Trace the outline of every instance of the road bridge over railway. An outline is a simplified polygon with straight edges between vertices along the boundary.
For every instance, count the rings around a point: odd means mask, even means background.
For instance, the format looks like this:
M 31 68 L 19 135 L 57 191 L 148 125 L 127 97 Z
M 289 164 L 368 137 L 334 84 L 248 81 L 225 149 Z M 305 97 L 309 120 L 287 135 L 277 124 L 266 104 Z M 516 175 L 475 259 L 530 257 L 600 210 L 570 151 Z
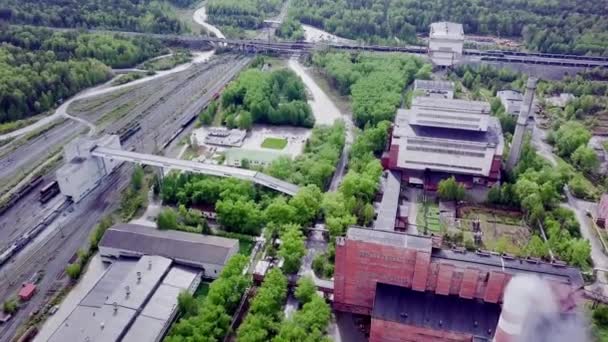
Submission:
M 176 159 L 160 156 L 141 153 L 112 148 L 97 146 L 91 152 L 92 156 L 106 159 L 130 162 L 159 167 L 166 169 L 174 169 L 196 173 L 222 177 L 232 177 L 253 182 L 255 183 L 292 196 L 298 192 L 299 187 L 293 184 L 267 175 L 256 171 L 219 165 L 207 164 L 192 161 Z
M 144 36 L 165 41 L 169 43 L 185 45 L 194 48 L 212 45 L 219 46 L 250 52 L 273 51 L 283 53 L 292 53 L 328 49 L 355 51 L 397 52 L 421 55 L 426 55 L 428 51 L 426 46 L 407 45 L 393 46 L 323 42 L 314 43 L 299 41 L 274 41 L 254 39 L 228 39 L 212 37 L 189 35 L 161 34 L 100 30 L 87 30 L 87 32 L 124 35 L 129 36 Z M 563 68 L 590 68 L 599 67 L 604 68 L 608 67 L 608 57 L 602 56 L 591 56 L 556 54 L 526 52 L 502 50 L 487 50 L 465 49 L 463 61 L 464 64 L 488 63 L 492 64 L 505 63 L 516 65 L 534 65 Z M 77 29 L 55 28 L 46 27 L 49 29 L 59 31 L 73 31 Z

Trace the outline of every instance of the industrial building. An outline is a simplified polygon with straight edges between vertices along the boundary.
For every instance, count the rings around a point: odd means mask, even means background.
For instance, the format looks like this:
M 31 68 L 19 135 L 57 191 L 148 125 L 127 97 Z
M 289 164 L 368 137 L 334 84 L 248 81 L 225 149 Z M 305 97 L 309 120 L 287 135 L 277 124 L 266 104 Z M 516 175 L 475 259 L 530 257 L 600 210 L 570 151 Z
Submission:
M 429 97 L 452 99 L 454 98 L 454 83 L 450 81 L 421 80 L 414 80 L 414 92 L 416 95 L 420 94 Z
M 139 257 L 147 255 L 158 255 L 169 259 L 177 264 L 202 269 L 202 276 L 206 278 L 217 278 L 227 261 L 238 252 L 239 245 L 238 240 L 214 236 L 210 236 L 186 232 L 169 230 L 166 231 L 134 224 L 117 224 L 107 230 L 99 243 L 99 253 L 104 261 L 112 261 L 124 257 Z
M 570 293 L 583 285 L 582 275 L 578 269 L 559 263 L 545 263 L 538 260 L 516 258 L 496 253 L 439 249 L 432 238 L 374 229 L 350 227 L 345 237 L 339 237 L 336 242 L 334 285 L 334 306 L 336 310 L 371 316 L 370 341 L 488 341 L 494 338 L 500 320 L 507 320 L 513 317 L 500 317 L 505 288 L 513 276 L 530 275 L 538 276 L 551 285 L 551 289 Z
M 409 207 L 405 204 L 401 203 L 400 199 L 401 185 L 401 173 L 398 171 L 385 171 L 381 184 L 381 200 L 376 209 L 376 217 L 373 225 L 374 229 L 405 231 L 407 230 L 408 224 Z
M 434 65 L 441 66 L 452 66 L 459 62 L 462 58 L 464 42 L 464 33 L 462 24 L 447 22 L 437 22 L 430 25 L 430 30 L 428 46 L 429 55 Z
M 177 296 L 182 291 L 194 292 L 200 283 L 200 271 L 186 267 L 174 265 L 170 259 L 158 256 L 144 256 L 137 261 L 129 260 L 117 260 L 110 266 L 70 314 L 53 333 L 48 341 L 53 342 L 78 341 L 100 342 L 119 341 L 161 341 L 177 314 Z
M 191 138 L 193 145 L 198 146 L 202 146 L 206 144 L 211 145 L 227 147 L 238 147 L 242 146 L 247 134 L 247 130 L 234 129 L 230 129 L 223 127 L 206 128 L 202 127 L 193 131 Z
M 78 202 L 98 185 L 101 179 L 118 167 L 121 162 L 117 160 L 99 158 L 92 155 L 91 152 L 98 146 L 119 149 L 121 148 L 119 137 L 118 135 L 105 135 L 96 140 L 84 137 L 80 137 L 67 144 L 64 148 L 64 160 L 67 162 L 56 171 L 56 177 L 61 193 L 71 198 L 74 202 Z
M 500 124 L 497 118 L 490 116 L 490 105 L 485 102 L 423 97 L 413 98 L 411 109 L 399 109 L 392 129 L 389 149 L 382 159 L 383 166 L 387 169 L 401 171 L 403 181 L 407 184 L 421 186 L 428 190 L 435 191 L 440 180 L 453 176 L 467 187 L 471 187 L 475 184 L 491 186 L 500 180 L 502 156 L 504 147 L 504 141 Z
M 281 157 L 287 157 L 292 158 L 289 154 L 266 150 L 256 150 L 240 148 L 232 148 L 227 150 L 224 152 L 225 160 L 225 164 L 229 166 L 242 167 L 243 161 L 247 160 L 250 166 L 263 167 L 270 165 L 275 160 Z
M 520 92 L 512 90 L 502 90 L 497 92 L 496 96 L 498 97 L 502 105 L 505 109 L 505 112 L 509 114 L 514 116 L 518 116 L 520 112 L 523 100 L 523 96 Z

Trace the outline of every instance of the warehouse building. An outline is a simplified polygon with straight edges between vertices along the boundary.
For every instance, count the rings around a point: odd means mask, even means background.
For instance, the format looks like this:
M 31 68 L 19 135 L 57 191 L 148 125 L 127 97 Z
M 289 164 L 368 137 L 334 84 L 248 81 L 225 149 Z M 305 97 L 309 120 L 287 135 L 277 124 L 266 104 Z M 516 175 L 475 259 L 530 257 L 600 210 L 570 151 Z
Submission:
M 238 252 L 239 245 L 238 240 L 171 230 L 166 231 L 144 226 L 132 224 L 117 224 L 106 231 L 99 244 L 99 253 L 104 261 L 112 261 L 124 257 L 141 257 L 147 255 L 157 255 L 170 259 L 177 264 L 201 269 L 204 278 L 217 278 L 227 261 Z
M 406 231 L 408 226 L 408 217 L 409 211 L 408 206 L 402 203 L 400 198 L 401 188 L 401 173 L 398 171 L 385 171 L 381 184 L 381 200 L 376 207 L 376 217 L 373 225 L 374 229 Z
M 414 80 L 414 90 L 415 94 L 423 95 L 429 97 L 441 98 L 452 99 L 454 98 L 454 83 L 450 81 L 421 80 Z
M 496 95 L 499 99 L 502 105 L 505 109 L 505 112 L 514 116 L 518 116 L 520 112 L 523 101 L 523 96 L 520 92 L 512 90 L 501 90 L 503 91 L 498 91 Z
M 193 293 L 199 285 L 201 276 L 200 271 L 190 268 L 174 265 L 170 259 L 158 256 L 145 256 L 137 261 L 129 260 L 117 260 L 110 266 L 70 314 L 58 327 L 49 338 L 50 342 L 79 341 L 155 341 L 162 340 L 177 313 L 177 295 L 183 291 Z
M 457 63 L 462 59 L 464 42 L 464 33 L 462 24 L 447 22 L 437 22 L 430 25 L 429 43 L 428 46 L 429 55 L 433 63 L 438 66 L 452 66 Z
M 511 278 L 516 275 L 529 274 L 538 275 L 556 288 L 569 292 L 583 285 L 582 275 L 578 269 L 555 263 L 546 263 L 535 260 L 523 260 L 493 253 L 438 249 L 430 237 L 354 227 L 350 227 L 345 238 L 337 238 L 334 281 L 334 306 L 336 310 L 371 316 L 370 341 L 432 341 L 439 340 L 462 341 L 491 341 L 499 321 L 504 290 Z
M 502 156 L 504 147 L 504 141 L 500 124 L 497 118 L 490 116 L 490 105 L 485 102 L 423 97 L 415 97 L 412 103 L 411 109 L 399 109 L 392 129 L 389 150 L 383 157 L 382 162 L 385 168 L 402 171 L 402 179 L 406 184 L 423 186 L 427 190 L 435 191 L 439 181 L 452 176 L 469 188 L 476 184 L 491 186 L 500 180 Z
M 62 194 L 71 198 L 74 202 L 78 202 L 98 185 L 102 178 L 114 171 L 121 163 L 120 161 L 100 158 L 91 155 L 91 151 L 98 146 L 112 148 L 121 149 L 120 141 L 118 135 L 106 135 L 95 140 L 84 137 L 80 137 L 67 144 L 64 148 L 64 160 L 67 162 L 56 171 L 56 178 Z

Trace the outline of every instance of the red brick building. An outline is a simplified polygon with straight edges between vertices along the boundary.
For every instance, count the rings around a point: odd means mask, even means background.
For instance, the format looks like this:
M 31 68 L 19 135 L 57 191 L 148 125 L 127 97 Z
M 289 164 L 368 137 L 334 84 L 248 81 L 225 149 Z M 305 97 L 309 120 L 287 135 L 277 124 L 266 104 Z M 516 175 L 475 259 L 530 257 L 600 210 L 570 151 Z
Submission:
M 345 238 L 338 238 L 336 246 L 336 260 L 334 280 L 334 306 L 336 310 L 368 315 L 372 317 L 370 341 L 429 341 L 433 340 L 470 341 L 475 337 L 478 341 L 489 340 L 493 337 L 500 313 L 499 305 L 502 300 L 504 289 L 513 275 L 521 273 L 536 274 L 566 289 L 579 288 L 583 282 L 580 272 L 575 268 L 529 260 L 523 260 L 486 253 L 462 252 L 433 248 L 431 238 L 393 232 L 350 227 Z M 471 314 L 465 315 L 449 311 L 467 307 Z M 487 321 L 474 317 L 473 312 L 479 312 L 481 317 L 487 317 Z M 451 322 L 461 315 L 466 322 Z M 386 307 L 399 302 L 403 303 L 392 309 Z
M 598 226 L 605 229 L 606 227 L 606 220 L 608 216 L 608 194 L 603 194 L 601 197 L 600 201 L 597 208 L 596 218 L 596 222 Z

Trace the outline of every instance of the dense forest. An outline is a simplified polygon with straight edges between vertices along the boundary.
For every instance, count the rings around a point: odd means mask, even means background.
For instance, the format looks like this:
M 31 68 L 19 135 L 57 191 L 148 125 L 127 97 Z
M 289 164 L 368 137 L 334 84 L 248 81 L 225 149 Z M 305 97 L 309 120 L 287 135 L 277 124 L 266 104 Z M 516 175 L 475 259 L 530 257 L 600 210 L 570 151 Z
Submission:
M 178 33 L 185 30 L 185 26 L 176 18 L 168 4 L 162 1 L 146 0 L 114 0 L 110 1 L 100 0 L 0 0 L 0 19 L 14 23 L 41 26 L 109 29 L 129 31 L 138 31 L 160 33 Z M 177 5 L 184 5 L 193 2 L 188 0 L 176 0 Z
M 209 21 L 214 24 L 222 26 L 234 26 L 247 29 L 256 29 L 261 27 L 265 18 L 278 13 L 282 4 L 283 0 L 210 0 L 207 5 L 207 9 L 209 16 Z
M 432 66 L 423 63 L 421 59 L 400 54 L 383 55 L 366 53 L 357 54 L 343 53 L 320 53 L 313 56 L 314 65 L 319 67 L 333 85 L 339 90 L 342 95 L 351 95 L 353 107 L 353 116 L 357 126 L 363 127 L 367 124 L 375 124 L 384 120 L 392 121 L 397 107 L 401 104 L 404 87 L 415 79 L 429 79 Z
M 83 89 L 107 80 L 111 76 L 110 67 L 127 67 L 164 52 L 163 46 L 157 41 L 145 38 L 125 38 L 108 35 L 52 32 L 44 29 L 11 27 L 0 32 L 0 106 L 0 123 L 22 119 L 48 110 L 59 102 Z
M 456 2 L 448 0 L 430 0 L 426 1 L 404 0 L 385 1 L 381 0 L 299 0 L 292 3 L 291 14 L 303 23 L 312 25 L 347 38 L 378 42 L 393 42 L 397 40 L 411 43 L 415 42 L 417 33 L 427 34 L 430 23 L 445 20 L 463 23 L 465 34 L 492 35 L 506 37 L 522 37 L 529 49 L 554 53 L 566 53 L 608 55 L 608 9 L 604 1 L 576 0 L 550 1 L 490 0 L 465 0 Z
M 243 129 L 250 128 L 252 123 L 264 123 L 280 125 L 288 125 L 310 127 L 314 126 L 315 120 L 309 105 L 306 101 L 305 87 L 302 81 L 296 74 L 289 70 L 283 69 L 270 72 L 261 71 L 257 69 L 251 69 L 240 74 L 237 80 L 229 85 L 222 94 L 221 102 L 224 110 L 224 119 L 227 126 L 232 127 L 238 126 Z

